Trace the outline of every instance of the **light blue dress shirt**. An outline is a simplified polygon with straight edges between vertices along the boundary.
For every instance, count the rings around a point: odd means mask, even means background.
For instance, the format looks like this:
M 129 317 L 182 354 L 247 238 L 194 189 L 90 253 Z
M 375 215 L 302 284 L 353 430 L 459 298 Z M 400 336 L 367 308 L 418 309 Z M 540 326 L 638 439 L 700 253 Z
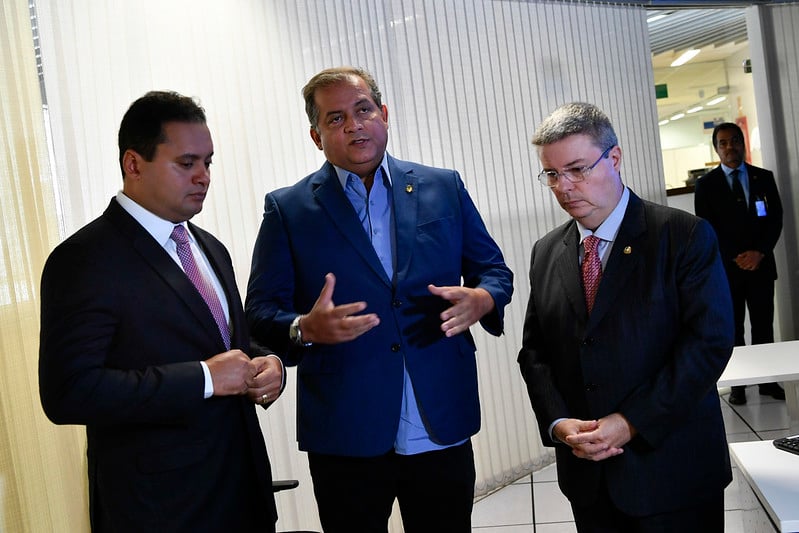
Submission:
M 347 197 L 353 206 L 388 277 L 393 283 L 394 269 L 395 245 L 392 216 L 393 211 L 392 192 L 392 182 L 387 163 L 386 154 L 376 171 L 371 189 L 368 193 L 360 177 L 341 168 L 334 166 L 340 183 Z M 404 369 L 404 382 L 400 421 L 394 447 L 397 454 L 410 455 L 447 448 L 433 442 L 424 426 L 407 369 Z M 464 440 L 453 445 L 463 444 Z

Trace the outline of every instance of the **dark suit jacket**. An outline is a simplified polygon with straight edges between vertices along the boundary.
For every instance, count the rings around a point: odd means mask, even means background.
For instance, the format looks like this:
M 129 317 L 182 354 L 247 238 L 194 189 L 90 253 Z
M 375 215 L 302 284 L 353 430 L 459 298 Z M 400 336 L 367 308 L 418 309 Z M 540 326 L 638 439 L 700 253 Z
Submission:
M 698 179 L 695 188 L 695 214 L 710 222 L 718 237 L 721 257 L 728 274 L 736 275 L 744 272 L 735 265 L 734 259 L 739 253 L 749 250 L 757 250 L 765 255 L 758 270 L 765 276 L 772 280 L 778 278 L 773 251 L 781 233 L 783 212 L 781 202 L 772 172 L 761 168 L 746 164 L 749 180 L 750 200 L 747 215 L 742 215 L 721 166 L 717 167 Z M 758 217 L 753 204 L 758 200 L 765 202 L 766 208 L 766 216 Z
M 573 502 L 584 505 L 593 502 L 603 479 L 615 504 L 629 515 L 644 516 L 697 504 L 712 491 L 718 491 L 730 482 L 731 471 L 716 382 L 731 355 L 733 344 L 733 317 L 727 281 L 720 263 L 715 236 L 708 223 L 684 212 L 646 202 L 631 193 L 629 203 L 601 280 L 593 311 L 588 317 L 582 289 L 578 258 L 579 232 L 573 220 L 552 231 L 536 243 L 532 252 L 530 275 L 531 288 L 519 361 L 544 444 L 556 447 L 558 478 L 562 491 Z M 558 418 L 598 419 L 620 411 L 639 432 L 624 448 L 623 454 L 597 463 L 575 457 L 568 446 L 551 441 L 547 427 Z
M 496 306 L 481 322 L 486 331 L 498 336 L 503 330 L 503 309 L 512 295 L 512 275 L 464 187 L 458 173 L 387 158 L 392 181 L 395 251 L 395 281 L 388 278 L 330 163 L 293 186 L 266 195 L 264 219 L 256 242 L 246 304 L 247 315 L 254 337 L 284 354 L 286 364 L 298 364 L 298 439 L 300 449 L 318 453 L 353 456 L 375 456 L 392 450 L 400 417 L 404 361 L 412 380 L 418 404 L 435 442 L 451 445 L 478 432 L 480 421 L 474 341 L 468 332 L 447 339 L 441 334 L 439 314 L 451 304 L 429 293 L 427 285 L 462 285 L 487 289 Z M 336 275 L 333 303 L 368 302 L 367 312 L 377 313 L 381 324 L 351 342 L 297 349 L 288 345 L 288 327 L 298 313 L 308 313 L 318 297 L 328 271 Z
M 215 397 L 203 400 L 204 378 L 199 361 L 226 350 L 210 310 L 182 270 L 167 253 L 114 199 L 104 214 L 58 246 L 48 258 L 42 277 L 41 296 L 42 307 L 39 372 L 41 400 L 47 416 L 57 424 L 85 424 L 87 429 L 90 512 L 93 531 L 270 531 L 276 518 L 268 458 L 253 404 L 244 397 Z M 232 346 L 248 353 L 249 337 L 228 251 L 216 238 L 192 224 L 190 229 L 208 257 L 225 290 L 230 309 Z

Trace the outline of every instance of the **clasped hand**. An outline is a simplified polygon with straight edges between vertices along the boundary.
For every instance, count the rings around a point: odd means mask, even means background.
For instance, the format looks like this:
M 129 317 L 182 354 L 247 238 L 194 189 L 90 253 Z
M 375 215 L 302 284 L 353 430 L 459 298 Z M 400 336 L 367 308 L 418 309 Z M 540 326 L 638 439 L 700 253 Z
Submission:
M 273 356 L 261 356 L 251 359 L 241 350 L 235 349 L 214 356 L 205 361 L 211 374 L 215 396 L 246 395 L 255 403 L 266 403 L 276 400 L 281 391 L 282 380 L 282 366 L 279 360 Z
M 623 453 L 623 446 L 631 440 L 635 433 L 634 429 L 624 416 L 619 413 L 614 413 L 598 420 L 564 419 L 553 428 L 553 434 L 556 439 L 570 446 L 574 455 L 580 458 L 593 461 L 600 461 Z
M 734 260 L 738 267 L 744 270 L 752 271 L 757 270 L 765 254 L 755 250 L 751 250 L 740 253 Z

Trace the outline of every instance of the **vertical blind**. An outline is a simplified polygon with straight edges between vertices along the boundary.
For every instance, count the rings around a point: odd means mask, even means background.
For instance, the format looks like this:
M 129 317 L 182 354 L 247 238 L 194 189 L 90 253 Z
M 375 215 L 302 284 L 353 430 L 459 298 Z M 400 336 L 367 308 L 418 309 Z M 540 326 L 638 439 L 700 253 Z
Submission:
M 616 127 L 624 153 L 622 177 L 640 196 L 662 203 L 665 199 L 644 8 L 569 2 L 426 0 L 231 0 L 223 3 L 210 0 L 71 1 L 38 0 L 44 80 L 51 116 L 54 181 L 45 173 L 38 177 L 59 191 L 57 208 L 39 207 L 53 227 L 63 226 L 62 239 L 99 215 L 121 185 L 115 140 L 120 118 L 132 101 L 151 89 L 172 89 L 197 98 L 206 109 L 215 147 L 211 189 L 204 210 L 194 221 L 217 235 L 230 248 L 241 290 L 248 279 L 251 252 L 261 217 L 265 192 L 291 184 L 321 166 L 323 157 L 310 140 L 300 88 L 320 69 L 345 63 L 364 67 L 376 76 L 389 111 L 389 151 L 397 157 L 458 170 L 516 276 L 514 300 L 507 308 L 505 334 L 496 339 L 475 328 L 484 424 L 474 440 L 477 466 L 476 496 L 483 495 L 552 461 L 551 452 L 542 447 L 516 362 L 528 292 L 527 270 L 532 243 L 567 218 L 548 191 L 534 179 L 540 167 L 530 139 L 537 124 L 558 105 L 575 99 L 593 102 L 606 111 Z M 281 528 L 319 528 L 305 456 L 296 450 L 295 405 L 292 369 L 289 388 L 275 407 L 259 415 L 276 476 L 301 479 L 300 489 L 277 495 Z M 64 470 L 81 464 L 83 451 L 70 447 L 61 456 Z M 40 450 L 57 449 L 60 437 L 45 436 L 38 439 Z M 67 491 L 85 491 L 85 471 L 69 477 L 75 484 Z M 85 516 L 85 500 L 61 504 L 75 514 Z M 35 398 L 35 377 L 29 367 L 14 372 L 24 376 Z M 47 500 L 67 501 L 67 493 L 49 490 Z M 43 416 L 36 405 L 27 406 L 40 421 Z M 390 529 L 402 531 L 396 515 Z M 34 348 L 25 355 L 35 361 Z

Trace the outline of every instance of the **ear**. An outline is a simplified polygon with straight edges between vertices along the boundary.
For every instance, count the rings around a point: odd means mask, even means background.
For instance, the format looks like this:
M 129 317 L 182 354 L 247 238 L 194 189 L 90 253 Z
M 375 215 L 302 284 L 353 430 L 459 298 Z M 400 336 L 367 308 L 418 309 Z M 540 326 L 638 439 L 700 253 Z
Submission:
M 618 144 L 612 148 L 608 155 L 611 160 L 613 164 L 613 168 L 618 172 L 620 171 L 621 162 L 622 158 L 622 152 L 620 147 Z
M 311 128 L 310 131 L 310 135 L 313 141 L 319 150 L 323 150 L 323 148 L 320 134 L 319 133 L 315 128 Z
M 131 149 L 127 149 L 123 155 L 122 160 L 122 167 L 126 178 L 138 179 L 140 175 L 140 165 L 143 159 L 138 153 Z

